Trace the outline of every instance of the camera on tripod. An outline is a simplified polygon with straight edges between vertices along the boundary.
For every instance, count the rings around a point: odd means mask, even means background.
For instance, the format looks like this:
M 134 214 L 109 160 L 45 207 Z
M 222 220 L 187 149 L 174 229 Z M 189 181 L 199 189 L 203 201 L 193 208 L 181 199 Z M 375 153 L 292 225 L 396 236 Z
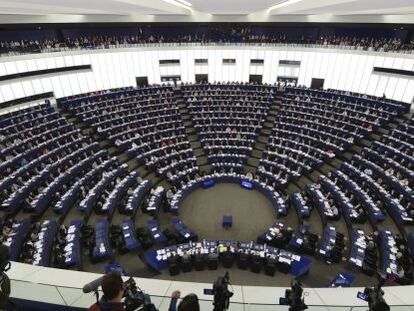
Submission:
M 304 298 L 302 298 L 303 289 L 303 285 L 297 280 L 296 279 L 291 281 L 291 289 L 286 289 L 285 292 L 285 297 L 280 297 L 279 302 L 280 305 L 286 305 L 290 306 L 289 311 L 302 311 L 307 309 L 308 308 L 304 301 Z
M 213 303 L 214 307 L 213 311 L 223 311 L 229 309 L 230 299 L 233 295 L 233 291 L 232 293 L 228 288 L 230 284 L 230 278 L 228 272 L 226 272 L 224 276 L 220 277 L 213 283 L 213 287 L 212 291 L 210 290 L 205 290 L 205 294 L 210 293 L 214 295 L 214 301 Z
M 364 300 L 368 302 L 369 310 L 370 311 L 389 311 L 390 309 L 389 305 L 385 302 L 384 296 L 384 292 L 381 287 L 386 281 L 386 276 L 382 275 L 378 273 L 377 276 L 378 284 L 373 287 L 366 287 L 364 291 L 365 292 L 358 292 L 357 297 L 358 298 Z
M 138 288 L 132 276 L 131 278 L 124 282 L 124 299 L 125 297 L 124 304 L 126 311 L 136 311 L 140 310 L 147 311 L 156 311 L 155 306 L 151 302 L 150 296 Z
M 132 277 L 123 283 L 123 289 L 124 291 L 123 296 L 124 300 L 123 303 L 125 310 L 130 311 L 156 311 L 155 306 L 151 302 L 150 296 L 142 291 L 136 284 Z M 101 287 L 102 282 L 105 276 L 100 277 L 87 284 L 83 288 L 83 292 L 87 294 L 88 293 L 94 293 L 96 297 L 97 303 L 96 303 L 99 307 L 100 301 L 98 288 Z M 118 273 L 114 271 L 110 273 Z

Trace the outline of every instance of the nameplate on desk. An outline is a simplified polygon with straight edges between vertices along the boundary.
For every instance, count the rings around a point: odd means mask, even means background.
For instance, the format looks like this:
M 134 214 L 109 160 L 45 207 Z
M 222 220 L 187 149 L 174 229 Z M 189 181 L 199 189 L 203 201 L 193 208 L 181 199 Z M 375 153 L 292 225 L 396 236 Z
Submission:
M 208 179 L 204 181 L 203 182 L 202 187 L 204 188 L 208 188 L 213 186 L 215 185 L 215 181 L 212 179 Z
M 253 183 L 247 180 L 241 180 L 241 186 L 247 189 L 253 189 Z

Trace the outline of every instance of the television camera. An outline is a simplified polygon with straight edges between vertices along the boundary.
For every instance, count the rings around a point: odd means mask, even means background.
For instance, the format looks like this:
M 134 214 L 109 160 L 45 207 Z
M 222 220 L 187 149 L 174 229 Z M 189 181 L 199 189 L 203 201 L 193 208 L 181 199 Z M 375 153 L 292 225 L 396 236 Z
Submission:
M 155 307 L 151 302 L 150 296 L 142 291 L 136 284 L 132 277 L 123 283 L 124 289 L 124 298 L 123 305 L 127 311 L 158 311 Z M 83 292 L 86 293 L 94 292 L 96 296 L 97 302 L 99 304 L 99 294 L 98 289 L 101 285 L 103 276 L 87 284 L 83 288 Z
M 214 308 L 213 311 L 223 311 L 229 309 L 230 299 L 233 295 L 233 291 L 232 293 L 228 288 L 230 284 L 230 278 L 228 273 L 227 271 L 223 277 L 218 277 L 218 278 L 213 284 L 214 303 L 213 301 Z
M 303 289 L 303 285 L 297 280 L 296 279 L 291 281 L 291 289 L 286 289 L 285 292 L 285 297 L 280 297 L 279 302 L 280 305 L 288 305 L 289 307 L 289 311 L 302 311 L 307 309 L 308 308 L 304 301 L 304 298 L 302 298 Z

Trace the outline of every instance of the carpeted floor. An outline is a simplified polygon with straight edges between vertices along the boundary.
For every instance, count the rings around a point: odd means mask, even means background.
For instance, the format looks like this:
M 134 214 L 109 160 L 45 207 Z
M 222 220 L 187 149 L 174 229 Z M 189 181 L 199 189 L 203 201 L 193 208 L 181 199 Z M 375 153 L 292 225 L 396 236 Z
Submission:
M 275 212 L 269 200 L 258 191 L 244 189 L 235 184 L 218 184 L 208 189 L 199 189 L 190 194 L 181 204 L 179 216 L 185 224 L 199 235 L 199 239 L 224 239 L 242 241 L 255 241 L 259 235 L 265 232 L 269 226 L 276 222 L 280 221 L 296 230 L 298 225 L 298 220 L 295 211 L 291 209 L 288 216 L 282 219 L 277 219 Z M 120 263 L 131 276 L 161 279 L 172 279 L 178 281 L 203 282 L 212 283 L 217 277 L 229 271 L 232 283 L 237 285 L 272 286 L 289 286 L 292 276 L 278 272 L 272 277 L 266 276 L 263 271 L 259 275 L 248 270 L 239 270 L 235 264 L 231 269 L 225 269 L 219 266 L 219 270 L 211 271 L 194 271 L 171 277 L 167 270 L 159 273 L 148 268 L 136 252 L 123 255 L 115 254 L 115 261 Z M 345 262 L 339 264 L 327 265 L 323 260 L 312 257 L 313 265 L 308 275 L 302 277 L 303 284 L 308 287 L 325 287 L 340 272 L 350 272 L 356 276 L 354 286 L 363 286 L 375 284 L 375 280 L 357 272 L 349 271 Z M 83 267 L 84 271 L 102 272 L 105 263 L 91 264 L 85 254 Z M 157 216 L 161 228 L 165 229 L 171 227 L 170 223 L 173 216 L 162 211 Z M 315 232 L 319 234 L 322 230 L 319 216 L 315 210 L 307 223 L 312 223 Z M 222 228 L 222 217 L 225 213 L 233 216 L 233 227 L 227 230 Z M 136 226 L 144 226 L 149 216 L 139 213 L 135 220 Z M 334 223 L 347 236 L 346 226 L 343 219 Z
M 264 195 L 257 191 L 245 189 L 239 185 L 233 184 L 218 184 L 213 187 L 208 189 L 199 189 L 190 194 L 182 203 L 180 209 L 180 219 L 198 234 L 200 239 L 211 239 L 216 240 L 220 239 L 244 241 L 256 240 L 259 235 L 264 233 L 276 220 L 276 215 L 271 203 Z M 227 230 L 222 227 L 222 219 L 223 215 L 232 215 L 233 219 L 233 227 Z

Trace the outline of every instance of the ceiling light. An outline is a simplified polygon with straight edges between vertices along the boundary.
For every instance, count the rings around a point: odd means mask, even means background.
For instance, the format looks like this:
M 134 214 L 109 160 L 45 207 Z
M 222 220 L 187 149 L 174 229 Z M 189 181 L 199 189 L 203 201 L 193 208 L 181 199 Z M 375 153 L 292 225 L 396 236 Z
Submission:
M 184 0 L 162 0 L 165 2 L 178 6 L 182 7 L 187 9 L 192 6 L 192 4 Z
M 284 1 L 280 2 L 277 4 L 268 8 L 268 11 L 272 11 L 272 10 L 276 9 L 289 5 L 303 1 L 304 0 L 282 0 Z
M 174 0 L 184 5 L 192 7 L 191 6 L 193 5 L 187 1 L 183 0 Z

